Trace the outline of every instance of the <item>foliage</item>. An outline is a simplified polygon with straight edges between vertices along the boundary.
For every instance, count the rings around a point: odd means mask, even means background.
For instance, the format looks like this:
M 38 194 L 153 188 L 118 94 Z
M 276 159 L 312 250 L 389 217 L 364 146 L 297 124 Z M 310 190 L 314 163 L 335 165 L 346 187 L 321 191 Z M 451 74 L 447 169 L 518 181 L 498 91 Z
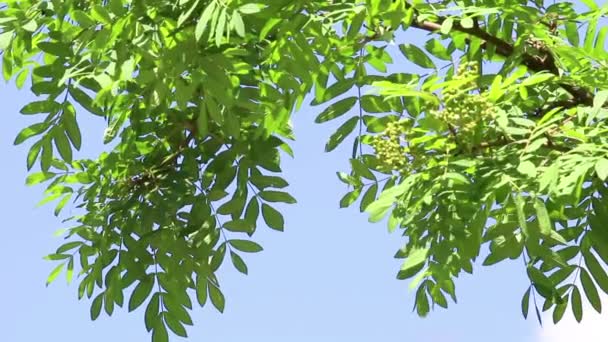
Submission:
M 97 319 L 102 309 L 109 315 L 128 300 L 129 311 L 145 305 L 145 324 L 154 341 L 167 341 L 169 332 L 186 337 L 185 325 L 191 325 L 192 298 L 223 311 L 226 303 L 216 272 L 228 256 L 237 271 L 249 272 L 242 255 L 263 250 L 252 238 L 260 221 L 272 229 L 284 230 L 284 219 L 275 204 L 295 202 L 281 176 L 280 158 L 292 154 L 288 141 L 294 139 L 288 118 L 311 96 L 313 105 L 327 105 L 315 119 L 319 124 L 348 116 L 326 143 L 329 152 L 354 135 L 350 172 L 338 172 L 339 179 L 353 188 L 339 203 L 342 208 L 358 201 L 373 223 L 388 217 L 389 231 L 401 230 L 406 242 L 395 256 L 405 260 L 396 278 L 414 280 L 417 313 L 424 317 L 434 304 L 447 308 L 446 295 L 456 301 L 454 279 L 463 271 L 471 273 L 482 246 L 490 246 L 484 265 L 522 257 L 531 283 L 521 301 L 524 317 L 532 301 L 536 311 L 552 309 L 557 323 L 569 306 L 578 320 L 582 319 L 582 293 L 598 312 L 602 310 L 597 288 L 608 294 L 608 230 L 608 197 L 607 54 L 604 48 L 608 27 L 599 24 L 608 9 L 587 0 L 580 4 L 563 2 L 547 5 L 542 1 L 473 0 L 424 2 L 419 0 L 315 1 L 183 0 L 21 1 L 7 0 L 0 11 L 2 75 L 21 87 L 28 82 L 39 99 L 22 107 L 21 114 L 39 116 L 41 121 L 19 131 L 15 144 L 34 139 L 26 159 L 28 170 L 38 163 L 41 170 L 28 176 L 27 184 L 48 183 L 45 202 L 57 201 L 56 215 L 71 199 L 82 211 L 68 220 L 67 242 L 46 258 L 60 262 L 47 281 L 51 282 L 65 269 L 70 280 L 78 262 L 78 296 L 92 298 L 91 319 Z M 113 146 L 94 160 L 73 158 L 83 143 L 77 117 L 88 113 L 106 119 L 104 142 Z M 422 47 L 406 42 L 413 32 L 428 32 L 430 37 Z M 411 73 L 388 71 L 391 64 L 411 63 Z M 394 46 L 402 54 L 389 53 Z

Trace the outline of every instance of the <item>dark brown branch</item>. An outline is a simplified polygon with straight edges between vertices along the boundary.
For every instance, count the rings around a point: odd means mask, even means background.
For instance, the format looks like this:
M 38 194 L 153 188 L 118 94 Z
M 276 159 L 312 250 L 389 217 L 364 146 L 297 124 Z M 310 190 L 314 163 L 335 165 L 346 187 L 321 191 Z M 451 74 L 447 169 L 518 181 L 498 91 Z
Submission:
M 494 147 L 502 147 L 514 142 L 503 139 L 499 139 L 499 140 L 484 142 L 472 147 L 472 151 L 479 152 L 477 151 L 483 150 Z M 565 146 L 559 145 L 555 143 L 551 140 L 549 135 L 545 135 L 547 139 L 547 141 L 543 146 L 549 149 L 560 152 L 568 152 L 572 149 Z
M 514 52 L 514 45 L 490 34 L 482 28 L 476 25 L 470 28 L 465 28 L 458 22 L 454 22 L 451 29 L 479 38 L 485 42 L 494 45 L 498 54 L 504 57 L 510 57 Z M 535 72 L 548 71 L 559 76 L 559 69 L 548 47 L 542 45 L 539 49 L 542 55 L 533 55 L 526 53 L 522 55 L 522 63 L 531 70 Z M 558 85 L 572 95 L 574 102 L 567 104 L 571 107 L 579 105 L 586 105 L 591 106 L 593 103 L 593 94 L 581 87 L 563 82 Z M 427 21 L 417 22 L 415 19 L 409 26 L 431 32 L 435 32 L 440 30 L 442 24 L 446 18 L 444 17 L 438 17 L 437 21 Z
M 537 109 L 534 115 L 536 117 L 542 117 L 547 113 L 559 107 L 563 109 L 567 109 L 575 107 L 579 104 L 577 99 L 573 98 L 568 99 L 556 101 L 542 106 L 542 107 Z

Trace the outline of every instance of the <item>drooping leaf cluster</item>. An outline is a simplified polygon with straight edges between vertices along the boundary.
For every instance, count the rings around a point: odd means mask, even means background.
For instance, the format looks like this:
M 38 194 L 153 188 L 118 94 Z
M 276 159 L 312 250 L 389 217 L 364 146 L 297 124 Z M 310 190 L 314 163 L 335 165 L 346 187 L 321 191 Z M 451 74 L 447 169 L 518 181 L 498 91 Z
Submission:
M 596 310 L 601 311 L 598 289 L 608 294 L 608 231 L 603 224 L 607 221 L 608 136 L 606 27 L 600 21 L 608 10 L 588 0 L 581 3 L 532 1 L 478 0 L 425 2 L 416 0 L 314 1 L 179 0 L 38 1 L 6 1 L 0 11 L 0 45 L 3 77 L 20 86 L 29 85 L 37 100 L 22 107 L 21 114 L 39 116 L 40 121 L 20 131 L 14 144 L 31 141 L 26 167 L 41 169 L 28 177 L 27 184 L 48 183 L 45 202 L 57 201 L 56 214 L 72 200 L 78 210 L 66 232 L 68 241 L 47 258 L 60 262 L 48 278 L 50 283 L 65 269 L 69 280 L 78 268 L 79 296 L 92 298 L 91 317 L 96 320 L 102 309 L 109 315 L 128 300 L 129 311 L 145 305 L 145 324 L 154 341 L 167 341 L 169 332 L 186 337 L 185 325 L 191 325 L 192 298 L 223 311 L 226 302 L 216 273 L 228 255 L 233 266 L 242 273 L 249 272 L 242 254 L 263 250 L 252 238 L 259 223 L 283 231 L 284 220 L 275 203 L 295 203 L 280 172 L 280 156 L 293 155 L 287 141 L 294 139 L 289 118 L 307 100 L 323 107 L 315 122 L 341 122 L 326 144 L 327 153 L 346 141 L 352 141 L 351 171 L 338 173 L 339 179 L 353 188 L 339 201 L 342 208 L 357 202 L 373 223 L 387 217 L 390 231 L 400 230 L 406 241 L 395 257 L 405 259 L 396 278 L 414 280 L 417 314 L 426 315 L 434 304 L 445 307 L 456 298 L 454 279 L 463 271 L 470 273 L 484 246 L 490 249 L 482 263 L 489 266 L 507 259 L 522 259 L 531 283 L 523 297 L 522 310 L 527 316 L 529 303 L 544 302 L 536 311 L 553 309 L 553 321 L 559 321 L 569 306 L 578 320 L 582 319 L 582 292 Z M 90 114 L 105 120 L 104 142 L 110 147 L 96 159 L 74 158 L 83 143 L 77 117 Z M 407 39 L 414 34 L 427 38 L 419 47 Z M 392 72 L 394 65 L 409 64 L 405 71 Z

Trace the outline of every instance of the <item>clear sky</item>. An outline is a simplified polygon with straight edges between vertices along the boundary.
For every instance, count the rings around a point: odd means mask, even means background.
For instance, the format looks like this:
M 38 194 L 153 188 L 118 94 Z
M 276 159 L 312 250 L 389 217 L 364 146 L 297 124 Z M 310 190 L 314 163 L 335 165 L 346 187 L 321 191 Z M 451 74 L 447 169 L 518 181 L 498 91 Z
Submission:
M 456 282 L 459 304 L 451 304 L 448 310 L 438 308 L 423 320 L 412 312 L 414 293 L 408 289 L 408 281 L 398 281 L 395 277 L 400 262 L 392 257 L 404 240 L 398 233 L 389 235 L 384 224 L 372 224 L 356 209 L 338 209 L 338 202 L 346 189 L 336 178 L 335 171 L 348 170 L 349 143 L 330 154 L 322 152 L 326 140 L 340 122 L 316 126 L 312 121 L 321 108 L 305 107 L 292 118 L 298 140 L 292 144 L 296 159 L 284 159 L 284 174 L 291 184 L 289 191 L 299 200 L 298 204 L 281 208 L 287 221 L 284 234 L 260 228 L 254 237 L 266 249 L 262 253 L 246 255 L 250 276 L 243 276 L 235 271 L 227 260 L 219 272 L 227 302 L 225 313 L 220 315 L 211 307 L 195 307 L 192 314 L 195 325 L 188 330 L 191 341 L 238 342 L 245 341 L 321 341 L 382 341 L 501 342 L 522 341 L 555 342 L 569 340 L 599 342 L 608 316 L 593 316 L 590 309 L 585 310 L 585 325 L 572 324 L 570 311 L 559 328 L 552 327 L 549 316 L 545 320 L 546 328 L 541 331 L 532 314 L 527 322 L 520 314 L 520 299 L 528 285 L 522 260 L 507 262 L 487 268 L 477 267 L 473 275 L 462 275 Z M 45 289 L 45 278 L 55 263 L 42 260 L 44 255 L 53 251 L 62 241 L 52 234 L 63 225 L 53 214 L 51 206 L 36 208 L 36 204 L 42 197 L 42 187 L 25 187 L 25 158 L 29 144 L 13 147 L 12 142 L 17 132 L 33 120 L 18 114 L 19 109 L 34 98 L 27 89 L 17 90 L 13 86 L 0 83 L 0 94 L 5 120 L 0 127 L 0 153 L 4 167 L 0 177 L 2 225 L 0 244 L 0 304 L 0 342 L 62 342 L 149 341 L 143 322 L 143 306 L 132 314 L 118 308 L 110 319 L 103 313 L 97 321 L 91 322 L 89 316 L 89 300 L 77 300 L 77 282 L 66 285 L 64 276 Z M 93 156 L 100 152 L 104 121 L 79 112 L 84 138 L 84 155 Z

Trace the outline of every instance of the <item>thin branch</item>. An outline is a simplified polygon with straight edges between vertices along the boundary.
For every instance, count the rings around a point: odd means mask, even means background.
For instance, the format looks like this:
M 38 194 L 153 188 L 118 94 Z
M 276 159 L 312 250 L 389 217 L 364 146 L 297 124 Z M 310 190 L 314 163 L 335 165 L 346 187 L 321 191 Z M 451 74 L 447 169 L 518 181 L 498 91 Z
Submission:
M 468 28 L 463 27 L 457 20 L 453 24 L 452 29 L 479 38 L 485 42 L 494 45 L 498 54 L 504 57 L 508 57 L 514 54 L 515 49 L 512 44 L 497 37 L 492 35 L 479 26 Z M 522 63 L 534 72 L 548 71 L 559 76 L 559 69 L 548 47 L 542 45 L 539 49 L 541 55 L 534 55 L 526 53 L 522 55 Z M 562 82 L 558 84 L 573 96 L 572 106 L 584 104 L 589 106 L 593 104 L 593 94 L 582 87 Z M 436 21 L 430 21 L 426 20 L 421 22 L 414 20 L 409 26 L 430 32 L 440 31 L 442 24 L 447 18 L 439 16 Z M 484 44 L 483 48 L 487 48 L 487 44 Z

